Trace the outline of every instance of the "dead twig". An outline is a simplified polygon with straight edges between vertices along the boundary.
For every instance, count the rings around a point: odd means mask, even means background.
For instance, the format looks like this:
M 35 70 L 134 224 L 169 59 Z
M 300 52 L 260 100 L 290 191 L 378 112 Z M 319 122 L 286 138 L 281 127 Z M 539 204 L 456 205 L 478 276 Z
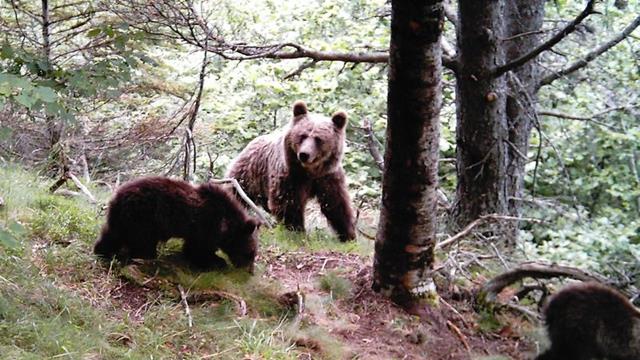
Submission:
M 460 312 L 459 312 L 450 304 L 443 299 L 441 298 L 438 300 L 443 304 L 450 310 L 459 317 L 459 318 L 465 327 L 469 328 L 469 326 L 468 324 Z
M 533 323 L 538 324 L 540 324 L 541 320 L 539 315 L 534 312 L 526 307 L 511 303 L 505 304 L 505 305 L 509 310 L 515 311 L 521 313 Z
M 264 224 L 271 228 L 275 225 L 274 221 L 271 218 L 267 213 L 256 205 L 248 196 L 244 191 L 236 179 L 232 178 L 225 178 L 221 179 L 215 179 L 211 180 L 212 183 L 219 184 L 223 184 L 228 183 L 232 184 L 235 190 L 240 197 L 253 209 Z
M 88 197 L 91 203 L 96 203 L 97 201 L 90 191 L 89 191 L 87 187 L 83 185 L 80 181 L 73 173 L 67 171 L 67 175 L 81 191 L 84 194 Z
M 458 327 L 454 325 L 451 321 L 447 320 L 446 324 L 449 329 L 458 337 L 464 346 L 467 351 L 470 352 L 471 350 L 467 340 L 463 333 L 462 333 Z
M 474 228 L 489 221 L 501 220 L 516 221 L 524 221 L 538 223 L 543 223 L 544 221 L 539 219 L 529 218 L 524 218 L 505 215 L 493 214 L 484 215 L 468 224 L 465 228 L 456 234 L 440 242 L 435 245 L 435 249 L 443 248 L 451 245 L 470 233 Z
M 178 285 L 178 289 L 180 293 L 181 299 L 181 301 L 183 304 L 188 321 L 188 326 L 190 330 L 193 326 L 193 321 L 191 313 L 187 299 L 187 296 L 183 288 L 179 283 Z
M 81 192 L 88 198 L 91 203 L 97 203 L 97 201 L 90 191 L 89 191 L 87 187 L 83 185 L 79 179 L 71 172 L 67 170 L 63 172 L 63 174 L 49 189 L 50 193 L 56 192 L 67 180 L 71 179 Z

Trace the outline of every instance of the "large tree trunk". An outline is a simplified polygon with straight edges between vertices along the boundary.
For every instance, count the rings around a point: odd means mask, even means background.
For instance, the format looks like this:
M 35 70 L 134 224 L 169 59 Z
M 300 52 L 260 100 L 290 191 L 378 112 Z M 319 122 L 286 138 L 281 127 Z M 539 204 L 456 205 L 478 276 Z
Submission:
M 524 191 L 525 166 L 527 161 L 530 134 L 535 117 L 537 98 L 536 89 L 539 78 L 539 66 L 537 61 L 533 60 L 519 67 L 507 74 L 508 92 L 506 107 L 507 119 L 509 127 L 509 138 L 507 173 L 508 179 L 507 186 L 509 210 L 509 214 L 518 218 L 521 214 L 521 201 Z M 540 42 L 539 32 L 541 29 L 544 16 L 544 0 L 508 0 L 506 17 L 507 21 L 506 39 L 505 46 L 508 59 L 516 59 L 538 46 Z M 517 232 L 517 223 L 513 223 L 513 231 Z
M 505 13 L 505 0 L 459 0 L 458 48 L 459 60 L 456 83 L 457 119 L 456 139 L 457 145 L 457 179 L 456 200 L 453 211 L 454 220 L 461 227 L 483 215 L 493 213 L 504 214 L 508 213 L 508 185 L 507 168 L 509 152 L 508 143 L 509 134 L 506 113 L 506 84 L 504 76 L 495 78 L 490 74 L 494 67 L 505 63 L 505 54 L 500 42 L 504 35 L 503 20 Z M 506 229 L 497 228 L 496 234 L 506 234 Z
M 392 6 L 388 104 L 388 118 L 381 212 L 375 247 L 373 288 L 403 306 L 411 308 L 421 303 L 419 299 L 429 293 L 433 284 L 427 272 L 433 267 L 436 226 L 436 199 L 439 129 L 439 113 L 441 105 L 441 55 L 440 40 L 444 16 L 442 0 L 420 1 L 394 0 Z

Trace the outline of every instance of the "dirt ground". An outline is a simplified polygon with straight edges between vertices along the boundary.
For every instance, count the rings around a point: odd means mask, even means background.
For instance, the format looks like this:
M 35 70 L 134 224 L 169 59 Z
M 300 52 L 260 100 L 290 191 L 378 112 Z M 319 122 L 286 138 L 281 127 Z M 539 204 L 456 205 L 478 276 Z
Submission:
M 294 293 L 303 294 L 305 304 L 299 320 L 320 327 L 339 341 L 346 350 L 344 357 L 348 359 L 452 359 L 530 359 L 535 352 L 532 342 L 520 334 L 522 328 L 532 327 L 513 315 L 511 325 L 503 326 L 494 332 L 482 332 L 479 327 L 479 315 L 472 309 L 473 289 L 438 289 L 440 297 L 439 306 L 428 309 L 427 316 L 420 318 L 409 314 L 372 290 L 371 260 L 358 255 L 329 251 L 310 253 L 301 251 L 284 253 L 270 247 L 262 252 L 258 261 L 265 266 L 260 276 L 280 284 L 284 294 Z M 141 319 L 144 314 L 148 288 L 124 281 L 110 291 L 113 303 L 120 303 L 131 319 Z M 347 295 L 328 302 L 322 300 L 332 296 L 318 284 L 319 278 L 330 272 L 337 274 L 352 285 Z M 292 340 L 302 352 L 300 359 L 324 358 L 322 345 L 313 339 L 301 337 Z
M 306 301 L 312 304 L 313 300 L 328 295 L 316 285 L 318 276 L 336 270 L 354 285 L 347 297 L 336 300 L 330 312 L 309 305 L 302 316 L 340 338 L 349 349 L 354 358 L 364 359 L 472 359 L 492 355 L 501 355 L 516 359 L 531 358 L 532 346 L 521 338 L 512 327 L 504 327 L 496 333 L 483 334 L 478 328 L 477 317 L 471 306 L 472 298 L 470 293 L 452 292 L 448 289 L 438 289 L 441 297 L 439 306 L 429 310 L 429 314 L 423 319 L 410 315 L 371 290 L 371 260 L 362 258 L 358 255 L 333 252 L 309 253 L 290 253 L 284 254 L 267 253 L 262 257 L 267 266 L 263 276 L 280 282 L 286 290 L 304 293 Z M 298 343 L 305 344 L 305 338 Z

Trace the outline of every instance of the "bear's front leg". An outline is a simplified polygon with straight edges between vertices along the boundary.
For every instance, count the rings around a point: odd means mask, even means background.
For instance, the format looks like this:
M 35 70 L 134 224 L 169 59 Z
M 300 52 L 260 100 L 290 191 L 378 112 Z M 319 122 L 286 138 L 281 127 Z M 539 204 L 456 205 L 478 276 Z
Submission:
M 187 237 L 184 242 L 183 249 L 183 253 L 184 255 L 190 263 L 201 269 L 223 269 L 227 267 L 227 262 L 215 253 L 216 249 L 212 244 L 211 240 L 212 236 L 198 236 L 196 237 Z
M 280 180 L 279 184 L 273 188 L 269 195 L 269 211 L 290 230 L 305 232 L 305 223 L 304 212 L 309 192 L 308 186 L 299 185 L 297 186 L 288 179 L 285 178 Z
M 315 180 L 313 190 L 318 199 L 321 208 L 321 212 L 325 215 L 331 227 L 335 230 L 339 237 L 340 241 L 344 242 L 356 238 L 354 217 L 353 210 L 350 204 L 350 198 L 347 191 L 346 180 L 343 172 L 339 171 Z

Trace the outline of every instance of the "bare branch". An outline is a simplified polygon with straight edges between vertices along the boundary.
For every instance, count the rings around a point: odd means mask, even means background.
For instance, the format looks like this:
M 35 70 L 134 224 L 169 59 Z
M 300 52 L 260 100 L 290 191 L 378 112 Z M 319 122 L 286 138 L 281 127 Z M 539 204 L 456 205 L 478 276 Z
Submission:
M 314 62 L 327 61 L 339 61 L 347 63 L 361 63 L 384 64 L 388 62 L 388 51 L 374 51 L 366 52 L 350 51 L 346 52 L 314 50 L 301 45 L 289 42 L 263 45 L 253 45 L 240 42 L 227 42 L 214 25 L 209 24 L 197 11 L 189 1 L 176 3 L 168 0 L 161 0 L 152 2 L 113 0 L 112 11 L 120 16 L 132 26 L 153 35 L 179 39 L 187 44 L 201 48 L 207 46 L 207 50 L 228 60 L 277 59 L 281 60 L 296 59 L 309 59 Z M 443 56 L 443 66 L 455 71 L 457 64 L 453 56 Z M 158 28 L 168 30 L 169 33 L 158 31 Z M 208 38 L 208 45 L 205 45 L 204 38 Z
M 588 65 L 594 59 L 610 49 L 626 38 L 630 36 L 633 31 L 640 25 L 640 14 L 620 33 L 607 42 L 593 50 L 577 61 L 563 69 L 552 73 L 546 76 L 538 83 L 537 87 L 539 88 L 543 86 L 548 85 L 559 78 L 563 77 L 576 71 Z
M 538 219 L 530 218 L 523 218 L 511 216 L 495 214 L 487 214 L 489 215 L 484 215 L 468 224 L 465 228 L 456 234 L 440 242 L 435 245 L 435 249 L 443 248 L 453 244 L 461 239 L 468 234 L 476 227 L 489 221 L 505 220 L 510 221 L 525 221 L 537 223 L 542 223 L 543 221 Z
M 310 60 L 312 61 L 305 62 L 294 71 L 290 73 L 283 78 L 284 80 L 288 80 L 295 77 L 300 76 L 304 70 L 314 67 L 317 63 L 318 62 L 314 60 Z
M 594 8 L 596 0 L 589 0 L 585 8 L 574 20 L 567 24 L 568 25 L 551 38 L 539 46 L 528 53 L 523 55 L 516 59 L 504 65 L 500 66 L 493 70 L 491 75 L 494 77 L 498 77 L 509 71 L 514 69 L 526 63 L 536 57 L 541 53 L 551 48 L 571 33 L 576 30 L 577 26 L 588 16 L 595 13 Z
M 217 184 L 227 183 L 231 183 L 237 193 L 255 212 L 259 216 L 263 223 L 270 227 L 270 228 L 274 226 L 274 222 L 271 218 L 265 211 L 260 208 L 250 199 L 246 193 L 242 188 L 236 179 L 232 178 L 225 178 L 223 179 L 215 179 L 210 182 Z
M 589 116 L 582 116 L 563 113 L 548 110 L 538 111 L 537 114 L 543 116 L 548 116 L 565 119 L 572 120 L 591 122 L 598 125 L 620 133 L 625 133 L 624 129 L 619 128 L 597 120 L 596 119 L 601 117 L 611 112 L 618 111 L 623 111 L 635 108 L 639 105 L 633 104 L 631 105 L 626 105 L 608 108 L 601 111 L 593 114 Z

